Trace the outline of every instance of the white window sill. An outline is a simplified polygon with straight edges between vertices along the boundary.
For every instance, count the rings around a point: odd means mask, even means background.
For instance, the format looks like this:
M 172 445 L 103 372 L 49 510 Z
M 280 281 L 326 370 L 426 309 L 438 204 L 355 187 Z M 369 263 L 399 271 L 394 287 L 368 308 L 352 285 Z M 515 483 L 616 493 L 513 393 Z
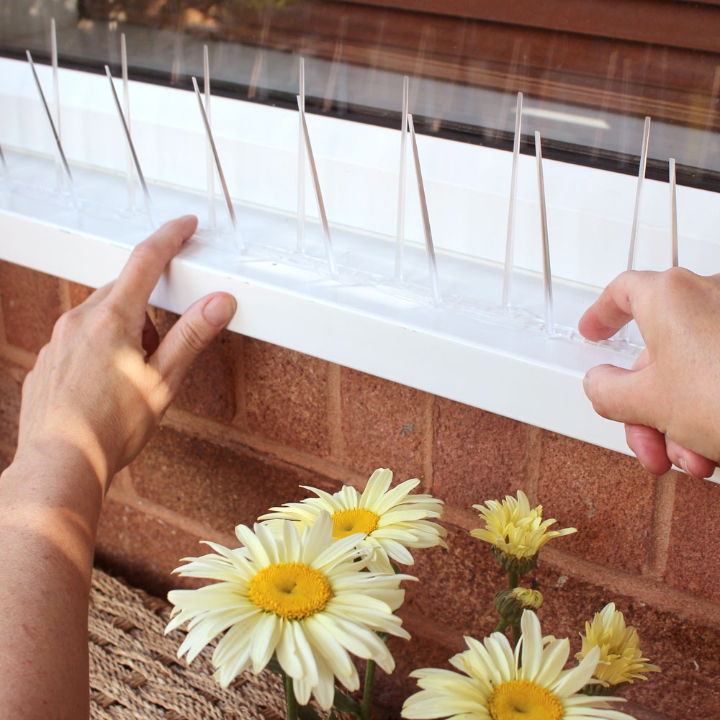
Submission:
M 236 295 L 239 306 L 232 330 L 627 454 L 622 427 L 597 417 L 583 393 L 581 379 L 587 368 L 602 362 L 629 367 L 638 350 L 621 343 L 587 344 L 573 330 L 582 311 L 597 296 L 598 288 L 624 267 L 635 183 L 630 177 L 548 161 L 546 169 L 558 335 L 549 339 L 542 330 L 542 290 L 533 158 L 521 158 L 516 272 L 512 313 L 499 310 L 510 154 L 428 137 L 418 138 L 438 250 L 443 303 L 431 303 L 414 183 L 408 186 L 407 283 L 393 282 L 393 241 L 398 134 L 389 130 L 309 115 L 341 275 L 337 281 L 328 276 L 316 222 L 307 222 L 307 254 L 295 254 L 295 154 L 297 150 L 297 115 L 289 111 L 214 97 L 214 124 L 247 250 L 239 253 L 229 231 L 208 232 L 204 196 L 205 148 L 194 96 L 182 91 L 132 83 L 136 141 L 149 178 L 158 219 L 192 212 L 201 216 L 201 230 L 172 264 L 151 299 L 154 304 L 179 313 L 202 294 L 223 289 Z M 95 287 L 115 278 L 133 245 L 149 232 L 143 212 L 126 210 L 125 157 L 105 78 L 62 70 L 64 132 L 82 209 L 78 213 L 55 189 L 55 169 L 47 130 L 24 63 L 0 59 L 0 136 L 10 163 L 10 182 L 0 182 L 0 258 Z M 715 194 L 680 187 L 681 263 L 704 274 L 720 270 L 714 230 L 720 219 L 720 204 Z M 640 266 L 661 268 L 667 265 L 667 184 L 647 181 L 644 195 Z M 314 213 L 312 186 L 308 183 L 308 214 Z M 47 89 L 51 88 L 47 68 L 39 68 Z M 225 225 L 224 207 L 218 202 L 218 219 Z

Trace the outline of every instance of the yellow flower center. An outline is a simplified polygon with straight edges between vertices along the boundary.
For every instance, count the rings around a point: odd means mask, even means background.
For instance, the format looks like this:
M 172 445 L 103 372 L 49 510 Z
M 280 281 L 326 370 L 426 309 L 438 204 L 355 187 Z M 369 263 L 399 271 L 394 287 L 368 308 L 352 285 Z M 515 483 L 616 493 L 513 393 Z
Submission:
M 332 515 L 333 527 L 333 538 L 342 538 L 357 533 L 371 534 L 378 527 L 379 515 L 371 511 L 364 508 L 355 508 L 336 512 Z
M 488 703 L 488 708 L 493 720 L 561 720 L 564 715 L 564 709 L 559 699 L 545 688 L 534 682 L 523 680 L 513 680 L 501 684 L 496 687 Z
M 274 613 L 289 620 L 300 620 L 322 610 L 332 595 L 330 584 L 323 573 L 303 563 L 278 563 L 266 567 L 253 576 L 250 583 L 248 596 L 253 603 L 265 611 Z

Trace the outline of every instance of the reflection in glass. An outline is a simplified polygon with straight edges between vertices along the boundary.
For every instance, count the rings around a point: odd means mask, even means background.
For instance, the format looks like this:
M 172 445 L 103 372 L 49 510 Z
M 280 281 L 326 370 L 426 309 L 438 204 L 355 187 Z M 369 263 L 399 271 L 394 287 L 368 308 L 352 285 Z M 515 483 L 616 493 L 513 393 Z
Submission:
M 516 92 L 524 92 L 528 126 L 521 152 L 532 154 L 531 130 L 541 131 L 547 156 L 636 174 L 645 115 L 654 118 L 647 176 L 667 179 L 667 157 L 677 158 L 679 182 L 716 188 L 720 166 L 717 107 L 720 79 L 720 5 L 664 0 L 546 0 L 542 3 L 493 1 L 471 3 L 454 0 L 107 0 L 33 0 L 29 3 L 0 0 L 0 52 L 14 56 L 28 48 L 41 60 L 49 57 L 48 29 L 51 17 L 56 19 L 61 65 L 97 68 L 119 61 L 119 32 L 126 33 L 133 78 L 190 86 L 190 76 L 203 72 L 203 45 L 208 43 L 213 61 L 213 91 L 291 108 L 296 104 L 298 56 L 306 57 L 307 110 L 399 127 L 403 76 L 411 76 L 409 105 L 419 131 L 510 149 L 512 145 Z

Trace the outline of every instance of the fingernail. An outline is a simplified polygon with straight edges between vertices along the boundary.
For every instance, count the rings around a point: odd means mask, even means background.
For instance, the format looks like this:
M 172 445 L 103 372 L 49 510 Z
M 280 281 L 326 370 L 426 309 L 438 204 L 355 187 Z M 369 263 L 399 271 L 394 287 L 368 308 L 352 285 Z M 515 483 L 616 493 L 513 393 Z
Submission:
M 237 304 L 234 298 L 229 295 L 224 294 L 214 296 L 203 308 L 202 313 L 207 322 L 216 327 L 223 327 L 228 323 L 235 313 L 237 308 Z
M 701 479 L 699 476 L 689 470 L 685 457 L 680 457 L 678 463 L 683 472 L 692 478 L 697 479 Z
M 638 462 L 644 471 L 650 472 L 649 468 L 647 466 L 639 456 L 632 446 L 628 443 L 628 446 L 635 456 Z

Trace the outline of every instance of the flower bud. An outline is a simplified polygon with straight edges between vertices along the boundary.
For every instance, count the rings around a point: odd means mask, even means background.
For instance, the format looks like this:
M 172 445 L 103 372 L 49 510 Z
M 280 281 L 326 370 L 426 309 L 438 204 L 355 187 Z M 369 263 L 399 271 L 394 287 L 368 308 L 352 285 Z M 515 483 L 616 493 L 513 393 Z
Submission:
M 518 621 L 525 609 L 535 610 L 539 609 L 542 604 L 543 600 L 542 594 L 538 591 L 527 588 L 517 587 L 518 588 L 502 590 L 496 594 L 494 602 L 495 606 L 501 617 L 509 623 L 514 623 Z
M 540 591 L 528 588 L 516 587 L 511 592 L 514 597 L 521 603 L 524 609 L 538 610 L 543 605 L 543 596 Z
M 604 686 L 599 683 L 588 683 L 580 692 L 583 694 L 590 696 L 607 696 L 614 695 L 616 690 L 613 686 Z

